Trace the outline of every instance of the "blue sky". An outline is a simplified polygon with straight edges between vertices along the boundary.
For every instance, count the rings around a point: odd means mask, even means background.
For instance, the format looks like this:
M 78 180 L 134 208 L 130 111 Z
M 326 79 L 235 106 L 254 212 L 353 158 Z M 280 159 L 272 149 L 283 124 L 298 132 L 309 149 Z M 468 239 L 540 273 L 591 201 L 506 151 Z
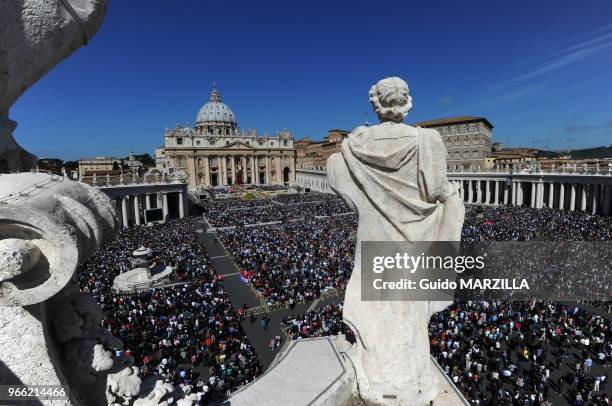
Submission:
M 14 137 L 27 149 L 42 157 L 70 159 L 101 155 L 125 156 L 132 149 L 137 153 L 150 152 L 163 142 L 163 128 L 194 121 L 199 107 L 207 101 L 212 82 L 216 81 L 223 100 L 232 108 L 242 129 L 257 128 L 260 133 L 274 133 L 286 126 L 297 137 L 320 139 L 332 128 L 351 129 L 363 123 L 366 110 L 371 121 L 375 121 L 366 96 L 371 85 L 385 76 L 398 75 L 409 83 L 414 105 L 407 122 L 457 115 L 485 116 L 495 125 L 494 139 L 508 145 L 558 149 L 576 148 L 612 144 L 612 4 L 609 0 L 569 1 L 424 1 L 420 2 L 294 1 L 111 0 L 103 26 L 87 47 L 83 47 L 34 85 L 12 108 L 9 116 L 20 123 Z

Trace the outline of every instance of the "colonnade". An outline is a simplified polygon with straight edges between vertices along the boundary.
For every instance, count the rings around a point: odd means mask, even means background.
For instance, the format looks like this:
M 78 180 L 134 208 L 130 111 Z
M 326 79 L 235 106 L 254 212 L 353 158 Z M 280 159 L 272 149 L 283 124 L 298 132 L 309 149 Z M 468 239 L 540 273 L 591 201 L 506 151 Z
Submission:
M 541 208 L 545 207 L 563 210 L 578 210 L 595 214 L 610 215 L 612 208 L 612 182 L 572 182 L 571 179 L 545 180 L 541 178 L 524 180 L 520 179 L 509 178 L 505 179 L 450 179 L 456 185 L 462 198 L 465 203 L 490 205 L 497 206 L 501 205 L 528 206 L 534 208 Z
M 122 223 L 123 227 L 127 228 L 131 225 L 141 225 L 146 221 L 144 213 L 146 209 L 161 208 L 164 220 L 170 218 L 169 201 L 169 195 L 178 195 L 178 218 L 185 218 L 185 199 L 184 192 L 171 192 L 157 191 L 157 192 L 138 194 L 129 194 L 116 198 L 116 201 L 120 202 L 120 207 Z

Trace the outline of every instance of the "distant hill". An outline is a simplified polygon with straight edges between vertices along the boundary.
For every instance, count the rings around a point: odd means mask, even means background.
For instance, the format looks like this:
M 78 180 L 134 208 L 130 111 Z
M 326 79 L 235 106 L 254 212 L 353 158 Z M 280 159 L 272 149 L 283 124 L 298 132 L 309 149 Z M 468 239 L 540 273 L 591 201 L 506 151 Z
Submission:
M 538 150 L 538 157 L 552 158 L 556 158 L 562 156 L 570 155 L 572 159 L 591 159 L 612 158 L 612 145 L 606 147 L 604 146 L 583 149 L 579 149 L 562 151 L 556 151 Z

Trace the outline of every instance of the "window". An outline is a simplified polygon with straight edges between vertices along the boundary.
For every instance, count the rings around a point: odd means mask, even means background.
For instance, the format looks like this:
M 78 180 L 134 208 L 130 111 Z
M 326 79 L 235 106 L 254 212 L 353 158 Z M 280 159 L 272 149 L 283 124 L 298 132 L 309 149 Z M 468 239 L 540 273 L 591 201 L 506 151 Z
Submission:
M 283 145 L 286 147 L 288 145 L 288 141 L 287 140 L 283 140 Z
M 176 139 L 177 145 L 182 145 L 183 143 L 183 139 L 181 137 L 177 137 Z
M 212 139 L 209 141 L 210 146 L 211 145 L 215 145 L 216 144 L 216 140 Z
M 200 143 L 200 140 L 196 140 L 196 145 L 200 145 L 201 141 Z
M 258 143 L 260 146 L 263 146 L 264 144 L 263 140 L 259 140 Z

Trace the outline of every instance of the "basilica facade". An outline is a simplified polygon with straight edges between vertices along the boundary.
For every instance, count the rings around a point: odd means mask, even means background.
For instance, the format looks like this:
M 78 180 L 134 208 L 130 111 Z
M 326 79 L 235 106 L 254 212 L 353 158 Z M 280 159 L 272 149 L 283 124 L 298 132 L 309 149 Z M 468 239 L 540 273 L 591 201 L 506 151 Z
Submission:
M 289 184 L 295 182 L 295 153 L 293 135 L 286 129 L 274 136 L 257 134 L 256 130 L 240 131 L 234 112 L 222 101 L 218 90 L 214 85 L 209 100 L 198 112 L 195 127 L 178 125 L 173 129 L 166 129 L 164 136 L 164 145 L 155 151 L 156 165 L 158 169 L 168 172 L 184 172 L 187 177 L 190 188 L 199 190 L 210 187 L 252 184 Z

